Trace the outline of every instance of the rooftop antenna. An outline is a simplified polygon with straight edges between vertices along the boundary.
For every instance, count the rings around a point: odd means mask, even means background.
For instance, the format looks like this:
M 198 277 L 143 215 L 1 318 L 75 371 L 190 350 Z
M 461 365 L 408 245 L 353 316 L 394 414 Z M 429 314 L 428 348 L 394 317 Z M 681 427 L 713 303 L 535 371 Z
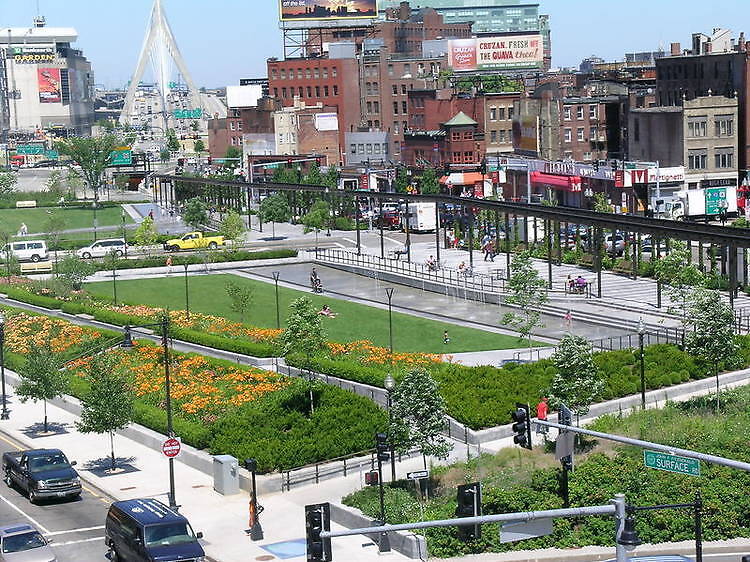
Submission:
M 46 23 L 45 17 L 41 15 L 40 10 L 39 0 L 36 0 L 37 15 L 34 19 L 34 27 L 39 28 L 44 27 Z

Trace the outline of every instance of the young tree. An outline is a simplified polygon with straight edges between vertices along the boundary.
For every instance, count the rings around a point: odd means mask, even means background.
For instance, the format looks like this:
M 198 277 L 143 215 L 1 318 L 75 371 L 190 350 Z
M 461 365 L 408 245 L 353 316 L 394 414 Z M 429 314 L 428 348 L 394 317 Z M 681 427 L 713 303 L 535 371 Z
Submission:
M 13 253 L 10 244 L 13 239 L 13 233 L 3 228 L 0 228 L 0 250 L 2 250 L 2 257 L 5 264 L 5 273 L 8 280 L 10 280 L 10 276 L 20 272 L 20 267 L 17 259 Z
M 170 150 L 169 148 L 165 148 L 161 150 L 160 149 L 159 156 L 161 163 L 165 163 L 169 162 L 171 155 Z
M 424 171 L 419 181 L 420 194 L 435 194 L 440 192 L 440 186 L 434 168 L 427 167 Z
M 696 265 L 691 264 L 690 256 L 691 250 L 684 242 L 677 240 L 670 240 L 670 252 L 659 259 L 654 259 L 654 274 L 658 282 L 667 286 L 670 297 L 678 306 L 672 312 L 679 313 L 684 322 L 685 317 L 693 291 L 698 287 L 704 286 L 706 282 L 706 276 L 700 271 Z
M 95 273 L 97 269 L 94 263 L 80 258 L 73 254 L 69 254 L 55 264 L 55 272 L 60 282 L 70 291 L 77 291 L 81 289 L 84 280 Z
M 686 333 L 685 340 L 685 347 L 688 352 L 695 357 L 706 370 L 707 374 L 713 374 L 716 378 L 716 409 L 718 414 L 720 404 L 719 373 L 722 369 L 735 367 L 741 364 L 739 353 L 739 345 L 734 330 L 734 313 L 731 307 L 722 299 L 719 291 L 705 288 L 699 288 L 693 291 L 686 312 L 685 323 L 683 327 Z
M 281 335 L 282 349 L 282 354 L 286 356 L 292 353 L 302 353 L 306 358 L 309 365 L 313 355 L 325 348 L 325 334 L 323 329 L 320 315 L 311 301 L 306 296 L 293 301 L 290 305 L 291 311 L 286 321 L 287 326 Z M 314 405 L 312 381 L 312 375 L 310 381 L 309 395 L 311 416 L 314 412 Z
M 338 168 L 335 166 L 329 166 L 325 174 L 322 179 L 323 185 L 327 186 L 330 190 L 338 189 L 339 185 L 339 180 L 340 176 Z
M 98 205 L 99 191 L 105 170 L 111 161 L 112 153 L 120 143 L 117 137 L 112 134 L 106 134 L 100 137 L 73 137 L 59 141 L 55 145 L 58 150 L 80 166 L 83 177 L 94 192 L 94 205 Z
M 49 246 L 54 252 L 55 262 L 58 262 L 58 253 L 59 245 L 63 230 L 65 230 L 67 222 L 64 216 L 56 210 L 47 210 L 47 218 L 45 222 L 44 230 L 47 234 L 46 238 Z
M 410 183 L 410 178 L 407 172 L 407 169 L 401 166 L 398 170 L 395 181 L 395 185 L 396 191 L 401 193 L 405 193 Z
M 533 265 L 530 251 L 519 252 L 514 256 L 511 265 L 511 273 L 508 284 L 509 295 L 504 298 L 505 303 L 518 306 L 520 310 L 518 314 L 511 312 L 504 314 L 501 320 L 503 324 L 508 324 L 519 332 L 522 337 L 527 337 L 530 349 L 534 329 L 541 325 L 540 316 L 540 307 L 548 301 L 546 282 L 541 277 Z
M 330 207 L 326 201 L 318 200 L 312 205 L 307 213 L 301 217 L 301 221 L 305 228 L 305 232 L 315 231 L 316 237 L 316 251 L 318 244 L 318 234 L 320 230 L 330 223 L 331 217 Z
M 16 174 L 12 173 L 13 172 L 0 171 L 0 195 L 4 195 L 12 193 L 17 180 Z
M 254 292 L 250 286 L 243 286 L 230 281 L 226 283 L 225 289 L 231 301 L 230 306 L 231 310 L 240 314 L 240 322 L 244 324 L 245 314 L 252 304 Z
M 130 382 L 119 368 L 116 359 L 110 356 L 102 354 L 93 356 L 86 375 L 90 390 L 82 398 L 80 420 L 76 422 L 77 429 L 83 433 L 108 433 L 110 438 L 111 456 L 111 470 L 114 471 L 116 465 L 113 438 L 114 432 L 126 427 L 134 418 L 134 396 Z
M 323 177 L 321 173 L 319 164 L 317 162 L 313 162 L 310 166 L 308 172 L 303 179 L 303 183 L 307 185 L 317 185 L 315 186 L 323 185 Z
M 232 170 L 237 167 L 241 167 L 242 161 L 242 150 L 235 146 L 229 146 L 226 151 L 224 157 L 225 161 L 223 167 L 226 170 Z
M 183 221 L 194 229 L 198 229 L 203 225 L 208 223 L 209 218 L 206 204 L 199 197 L 195 197 L 188 200 L 185 204 L 183 216 Z
M 18 371 L 20 382 L 15 392 L 23 403 L 30 399 L 34 401 L 42 400 L 44 405 L 44 432 L 48 432 L 47 402 L 59 396 L 67 390 L 68 384 L 68 376 L 66 372 L 61 370 L 63 362 L 59 356 L 53 352 L 49 343 L 45 345 L 34 345 L 26 356 L 26 360 Z
M 265 198 L 261 203 L 260 208 L 260 216 L 264 222 L 271 222 L 272 226 L 272 237 L 275 238 L 275 222 L 286 222 L 290 220 L 291 216 L 291 211 L 285 194 L 281 193 L 277 193 Z
M 231 240 L 235 249 L 244 241 L 245 226 L 242 218 L 236 211 L 232 210 L 226 216 L 221 223 L 219 231 L 225 238 Z
M 175 153 L 179 151 L 181 147 L 180 143 L 174 130 L 175 129 L 168 129 L 166 136 L 167 138 L 166 147 L 171 153 Z
M 195 141 L 194 146 L 194 150 L 199 153 L 203 152 L 206 150 L 205 145 L 203 141 L 199 139 Z
M 393 391 L 393 399 L 391 413 L 390 437 L 396 450 L 403 453 L 415 448 L 419 449 L 423 456 L 426 468 L 426 457 L 430 455 L 445 460 L 454 446 L 442 433 L 445 427 L 445 405 L 437 383 L 426 370 L 418 369 L 408 373 Z
M 158 238 L 158 233 L 156 230 L 153 219 L 149 217 L 145 217 L 135 231 L 133 236 L 137 245 L 142 246 L 151 246 L 155 244 Z
M 604 382 L 596 366 L 593 361 L 591 347 L 586 339 L 580 336 L 567 334 L 561 341 L 552 357 L 556 372 L 548 392 L 551 405 L 555 407 L 564 404 L 579 416 L 586 414 L 592 404 L 600 395 L 604 387 Z
M 62 195 L 64 192 L 64 180 L 62 172 L 58 171 L 52 171 L 45 184 L 47 191 L 53 194 L 58 195 Z

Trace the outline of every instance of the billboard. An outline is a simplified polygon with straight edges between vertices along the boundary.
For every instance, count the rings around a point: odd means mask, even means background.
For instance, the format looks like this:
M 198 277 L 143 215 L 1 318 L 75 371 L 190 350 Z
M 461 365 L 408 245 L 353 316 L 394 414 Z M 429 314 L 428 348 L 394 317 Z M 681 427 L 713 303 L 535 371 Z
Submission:
M 37 71 L 39 98 L 40 103 L 59 103 L 62 101 L 61 88 L 61 73 L 59 68 L 38 68 Z
M 317 131 L 338 131 L 338 118 L 336 113 L 315 113 L 315 127 Z
M 541 35 L 536 34 L 510 35 L 453 40 L 449 41 L 449 66 L 455 71 L 500 70 L 533 69 L 541 67 L 543 62 L 543 45 Z
M 256 107 L 258 99 L 263 96 L 263 87 L 260 85 L 245 85 L 241 86 L 227 86 L 226 91 L 227 106 L 230 108 Z
M 512 124 L 513 144 L 516 153 L 531 156 L 538 156 L 539 150 L 539 117 L 535 115 L 531 116 L 526 115 L 514 120 Z
M 280 21 L 325 20 L 371 18 L 377 17 L 377 0 L 280 0 Z
M 48 63 L 54 62 L 56 57 L 55 49 L 51 47 L 12 47 L 8 56 L 9 59 L 12 53 L 13 61 L 18 64 L 31 64 L 47 62 Z

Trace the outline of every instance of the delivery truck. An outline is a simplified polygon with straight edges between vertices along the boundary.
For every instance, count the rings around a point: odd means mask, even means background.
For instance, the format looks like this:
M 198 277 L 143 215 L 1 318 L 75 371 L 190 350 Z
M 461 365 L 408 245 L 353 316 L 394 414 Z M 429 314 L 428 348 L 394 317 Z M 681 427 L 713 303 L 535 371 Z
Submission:
M 436 208 L 435 203 L 408 203 L 403 206 L 407 217 L 409 230 L 413 232 L 434 232 L 437 226 L 436 221 Z
M 696 220 L 713 217 L 718 218 L 723 213 L 728 217 L 737 215 L 737 190 L 735 186 L 725 187 L 690 189 L 677 192 L 677 197 L 671 206 L 670 213 L 672 220 Z

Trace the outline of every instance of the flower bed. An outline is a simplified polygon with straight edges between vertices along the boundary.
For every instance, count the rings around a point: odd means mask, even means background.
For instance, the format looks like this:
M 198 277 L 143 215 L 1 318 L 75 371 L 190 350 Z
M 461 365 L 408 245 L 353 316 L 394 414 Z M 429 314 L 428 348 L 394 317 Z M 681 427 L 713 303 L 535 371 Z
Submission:
M 34 315 L 11 309 L 5 309 L 6 319 L 4 340 L 6 348 L 12 353 L 22 354 L 27 353 L 34 347 L 42 347 L 48 345 L 53 352 L 65 355 L 70 355 L 94 345 L 103 338 L 103 332 L 78 326 L 62 320 L 41 315 Z

